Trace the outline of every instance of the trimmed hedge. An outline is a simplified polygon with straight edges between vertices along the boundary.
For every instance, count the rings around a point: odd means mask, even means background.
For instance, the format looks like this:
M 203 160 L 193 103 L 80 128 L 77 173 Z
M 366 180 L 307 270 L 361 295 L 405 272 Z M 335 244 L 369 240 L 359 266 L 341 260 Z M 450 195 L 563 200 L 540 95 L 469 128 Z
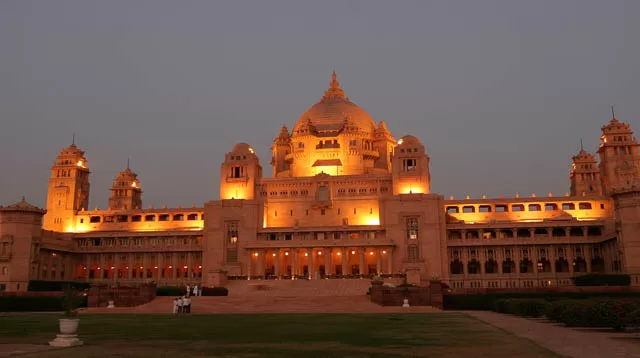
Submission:
M 71 286 L 71 288 L 78 290 L 84 290 L 90 288 L 90 284 L 85 282 L 61 281 L 50 281 L 33 280 L 29 281 L 27 291 L 63 291 L 66 286 Z
M 606 327 L 620 330 L 629 325 L 635 325 L 640 324 L 640 301 L 636 300 L 591 299 L 593 300 L 571 300 L 551 303 L 547 311 L 547 315 L 549 319 L 573 327 Z
M 543 299 L 550 302 L 555 301 L 572 299 L 576 300 L 580 299 L 601 298 L 640 299 L 640 292 L 599 293 L 574 292 L 572 293 L 515 293 L 493 294 L 471 294 L 467 295 L 461 294 L 447 294 L 443 295 L 443 308 L 450 310 L 492 310 L 495 306 L 496 301 L 502 299 Z
M 224 287 L 203 287 L 202 290 L 202 296 L 228 296 L 228 289 Z
M 587 274 L 589 275 L 577 276 L 572 278 L 576 286 L 630 286 L 631 282 L 630 276 L 625 274 Z
M 186 287 L 170 286 L 161 286 L 156 288 L 156 296 L 182 296 L 186 294 Z
M 0 296 L 0 312 L 60 312 L 64 311 L 63 302 L 63 296 Z M 87 296 L 79 296 L 79 307 L 87 307 Z
M 494 311 L 502 313 L 513 314 L 528 317 L 541 317 L 546 313 L 549 302 L 543 299 L 503 299 L 495 301 Z

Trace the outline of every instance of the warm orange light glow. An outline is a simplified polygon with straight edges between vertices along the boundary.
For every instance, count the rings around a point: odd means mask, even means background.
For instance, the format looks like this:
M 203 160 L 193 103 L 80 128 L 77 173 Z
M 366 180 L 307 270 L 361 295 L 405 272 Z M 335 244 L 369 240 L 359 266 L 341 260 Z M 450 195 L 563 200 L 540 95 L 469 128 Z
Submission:
M 372 217 L 367 218 L 366 223 L 366 225 L 370 225 L 375 226 L 380 225 L 380 222 L 379 217 L 375 216 L 370 216 Z
M 374 255 L 374 252 L 370 252 L 370 255 Z
M 169 268 L 172 269 L 174 267 L 170 265 Z
M 318 255 L 322 255 L 322 251 L 318 251 L 317 255 L 318 253 Z
M 186 269 L 189 267 L 186 265 L 184 265 L 183 268 Z
M 84 166 L 84 162 L 81 160 L 80 159 L 77 163 L 78 168 L 79 167 L 83 167 Z
M 400 194 L 424 194 L 426 191 L 424 185 L 422 185 L 418 183 L 415 183 L 411 184 L 406 184 L 401 187 L 398 192 Z
M 285 256 L 288 256 L 289 254 L 289 252 L 285 252 Z
M 116 268 L 113 266 L 111 266 L 112 271 L 114 269 Z
M 137 183 L 135 182 L 134 182 L 130 185 L 135 188 L 137 187 Z
M 397 143 L 399 145 L 401 145 L 403 143 L 403 139 L 399 139 Z
M 254 152 L 253 148 L 250 147 L 249 150 L 249 152 L 253 154 Z
M 337 252 L 337 256 L 341 256 L 341 252 Z
M 154 266 L 154 269 L 157 269 L 158 267 L 159 266 Z
M 274 253 L 271 255 L 274 257 L 277 255 Z
M 259 254 L 257 252 L 253 254 L 255 255 L 253 256 L 258 257 Z
M 202 265 L 199 265 L 198 268 L 201 269 L 202 269 Z
M 382 253 L 385 254 L 388 252 L 385 250 L 383 250 Z
M 352 250 L 351 253 L 353 255 L 355 255 L 356 251 L 355 253 L 355 250 Z
M 304 256 L 307 257 L 308 255 L 308 253 L 305 253 Z

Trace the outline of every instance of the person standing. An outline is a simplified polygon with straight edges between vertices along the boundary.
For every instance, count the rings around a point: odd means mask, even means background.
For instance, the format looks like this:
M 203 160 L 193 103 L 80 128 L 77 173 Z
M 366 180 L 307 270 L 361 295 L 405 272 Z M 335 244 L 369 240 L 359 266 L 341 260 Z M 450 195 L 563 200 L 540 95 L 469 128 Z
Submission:
M 178 299 L 176 298 L 174 298 L 173 303 L 173 314 L 177 314 L 178 312 Z
M 189 297 L 191 292 L 191 288 L 190 285 L 187 285 L 186 288 L 186 297 Z
M 199 288 L 197 284 L 196 284 L 193 289 L 193 296 L 198 296 L 199 294 Z
M 186 313 L 190 313 L 191 311 L 191 299 L 192 298 L 189 297 L 185 298 L 185 303 Z
M 178 311 L 179 314 L 182 314 L 184 310 L 184 302 L 183 297 L 179 297 L 177 301 Z

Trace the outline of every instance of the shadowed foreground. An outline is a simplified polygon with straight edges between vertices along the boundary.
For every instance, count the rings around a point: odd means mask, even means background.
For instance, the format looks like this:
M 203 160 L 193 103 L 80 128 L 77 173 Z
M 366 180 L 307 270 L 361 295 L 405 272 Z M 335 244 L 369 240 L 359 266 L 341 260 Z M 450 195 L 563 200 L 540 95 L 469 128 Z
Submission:
M 519 338 L 460 313 L 415 314 L 317 314 L 205 315 L 183 316 L 159 315 L 82 315 L 79 332 L 86 346 L 24 355 L 24 357 L 104 357 L 108 356 L 129 357 L 238 356 L 283 357 L 377 357 L 428 356 L 451 357 L 489 355 L 493 357 L 558 357 L 526 339 Z M 45 344 L 56 335 L 58 315 L 29 315 L 0 315 L 0 343 L 18 343 Z

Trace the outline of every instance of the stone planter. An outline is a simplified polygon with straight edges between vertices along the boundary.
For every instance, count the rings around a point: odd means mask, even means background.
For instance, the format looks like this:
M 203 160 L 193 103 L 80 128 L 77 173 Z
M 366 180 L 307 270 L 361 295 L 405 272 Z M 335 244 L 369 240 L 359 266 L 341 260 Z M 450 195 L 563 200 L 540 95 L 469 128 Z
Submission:
M 76 334 L 79 324 L 79 319 L 59 319 L 59 323 L 60 333 L 63 334 L 67 335 L 72 334 Z
M 114 302 L 113 300 L 109 300 L 108 303 L 107 309 L 108 308 L 113 308 L 115 307 Z
M 403 301 L 402 307 L 410 307 L 409 302 L 407 298 L 406 297 Z
M 67 347 L 81 345 L 84 343 L 79 340 L 76 333 L 78 328 L 79 323 L 79 319 L 59 319 L 59 328 L 61 333 L 57 335 L 55 339 L 49 342 L 50 346 L 61 347 Z

